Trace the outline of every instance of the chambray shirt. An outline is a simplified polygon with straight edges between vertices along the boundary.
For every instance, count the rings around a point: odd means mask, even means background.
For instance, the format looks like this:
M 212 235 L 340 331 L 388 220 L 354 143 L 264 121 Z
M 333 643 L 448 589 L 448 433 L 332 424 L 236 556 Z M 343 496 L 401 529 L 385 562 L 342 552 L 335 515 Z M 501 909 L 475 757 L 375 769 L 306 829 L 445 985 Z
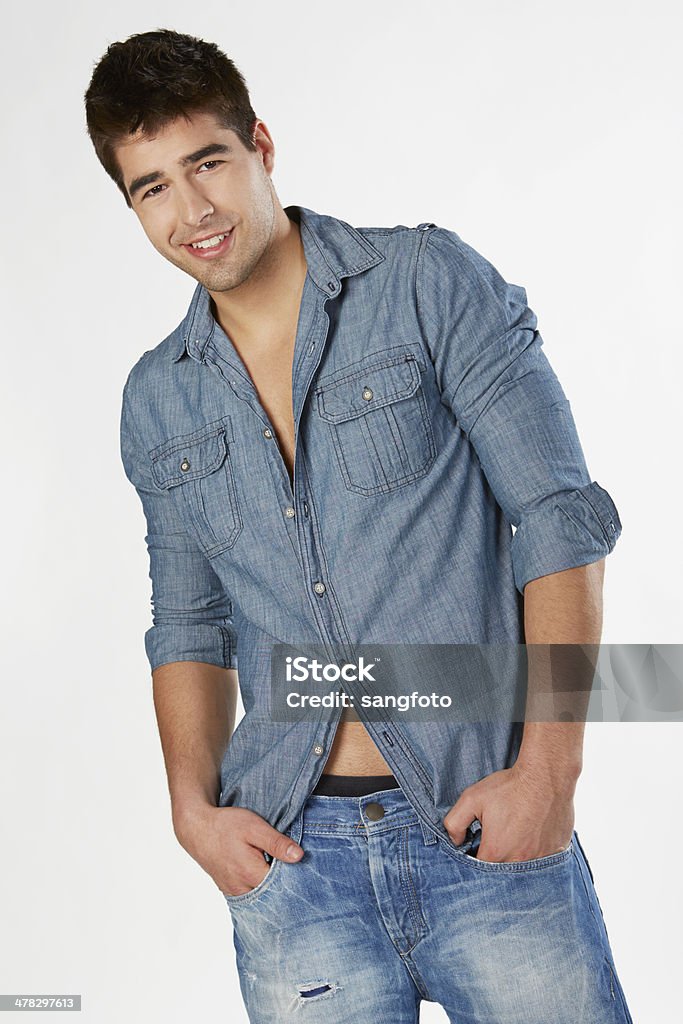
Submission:
M 143 504 L 152 588 L 152 622 L 144 637 L 150 667 L 187 660 L 237 668 L 244 715 L 225 745 L 219 805 L 249 807 L 282 832 L 292 823 L 323 770 L 343 709 L 330 707 L 285 724 L 270 717 L 270 653 L 274 644 L 523 644 L 523 590 L 533 578 L 600 560 L 612 550 L 622 530 L 617 510 L 608 492 L 590 478 L 567 398 L 548 361 L 524 287 L 506 282 L 494 266 L 450 229 L 434 225 L 355 228 L 341 219 L 291 205 L 285 213 L 299 223 L 307 267 L 295 342 L 292 377 L 296 449 L 293 487 L 271 423 L 236 348 L 212 315 L 209 293 L 199 284 L 179 327 L 135 362 L 123 388 L 120 441 L 123 465 Z M 516 761 L 523 726 L 520 722 L 409 721 L 397 714 L 383 722 L 367 720 L 366 727 L 420 817 L 427 836 L 449 838 L 441 820 L 467 785 Z

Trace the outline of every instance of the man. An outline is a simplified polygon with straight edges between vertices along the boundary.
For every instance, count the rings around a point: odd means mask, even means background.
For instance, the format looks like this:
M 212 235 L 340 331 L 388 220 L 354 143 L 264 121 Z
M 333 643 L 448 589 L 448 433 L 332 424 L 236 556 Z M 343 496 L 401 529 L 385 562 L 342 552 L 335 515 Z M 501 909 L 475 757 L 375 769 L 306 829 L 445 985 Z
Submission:
M 283 209 L 273 188 L 274 144 L 265 122 L 255 116 L 241 73 L 216 46 L 176 32 L 156 30 L 111 45 L 96 67 L 86 95 L 87 124 L 97 155 L 159 253 L 198 282 L 185 319 L 164 341 L 144 353 L 130 371 L 123 393 L 121 443 L 124 468 L 144 504 L 153 594 L 153 623 L 145 636 L 177 838 L 217 884 L 231 911 L 242 992 L 251 1021 L 359 1021 L 416 1022 L 421 999 L 441 1002 L 451 1020 L 471 1024 L 630 1021 L 588 864 L 574 829 L 573 794 L 581 766 L 582 722 L 376 718 L 337 706 L 281 720 L 271 706 L 271 659 L 279 645 L 317 644 L 330 653 L 357 645 L 597 644 L 600 637 L 603 564 L 622 530 L 611 496 L 588 473 L 567 400 L 545 356 L 527 296 L 454 232 L 431 224 L 361 229 L 298 205 Z M 244 716 L 234 732 L 237 655 Z M 343 690 L 362 697 L 361 682 L 348 681 Z

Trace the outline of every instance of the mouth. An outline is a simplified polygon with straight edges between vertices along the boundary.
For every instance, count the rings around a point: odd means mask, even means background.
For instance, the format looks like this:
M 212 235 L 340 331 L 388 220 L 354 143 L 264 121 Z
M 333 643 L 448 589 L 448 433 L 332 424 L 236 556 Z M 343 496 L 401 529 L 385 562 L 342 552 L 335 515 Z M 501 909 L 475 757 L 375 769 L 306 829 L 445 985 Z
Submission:
M 195 257 L 201 259 L 210 259 L 221 255 L 227 251 L 232 245 L 232 241 L 234 232 L 234 228 L 227 233 L 221 232 L 189 244 L 182 244 L 182 248 Z

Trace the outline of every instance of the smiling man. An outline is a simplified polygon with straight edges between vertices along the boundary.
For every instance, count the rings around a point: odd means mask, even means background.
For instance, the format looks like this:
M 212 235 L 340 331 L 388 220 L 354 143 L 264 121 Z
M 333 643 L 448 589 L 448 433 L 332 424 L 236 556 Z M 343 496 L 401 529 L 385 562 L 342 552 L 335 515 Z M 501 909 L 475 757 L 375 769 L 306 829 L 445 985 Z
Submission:
M 582 722 L 459 721 L 453 717 L 361 717 L 342 701 L 283 721 L 271 712 L 271 660 L 275 645 L 317 644 L 329 652 L 358 645 L 598 644 L 604 564 L 622 529 L 611 496 L 588 473 L 567 399 L 548 361 L 526 295 L 453 231 L 433 224 L 363 228 L 301 206 L 281 207 L 273 183 L 275 145 L 265 123 L 254 114 L 242 74 L 215 45 L 162 29 L 114 43 L 96 66 L 85 98 L 88 131 L 100 161 L 158 252 L 197 282 L 187 313 L 176 329 L 137 359 L 122 391 L 121 448 L 124 469 L 143 503 L 154 616 L 145 636 L 176 836 L 219 888 L 231 912 L 242 994 L 252 1022 L 296 1021 L 413 1023 L 422 999 L 440 1002 L 452 1022 L 524 1024 L 630 1022 L 589 866 L 574 827 L 573 794 L 581 768 Z M 344 689 L 362 696 L 363 681 L 348 672 Z M 234 730 L 238 684 L 246 713 Z

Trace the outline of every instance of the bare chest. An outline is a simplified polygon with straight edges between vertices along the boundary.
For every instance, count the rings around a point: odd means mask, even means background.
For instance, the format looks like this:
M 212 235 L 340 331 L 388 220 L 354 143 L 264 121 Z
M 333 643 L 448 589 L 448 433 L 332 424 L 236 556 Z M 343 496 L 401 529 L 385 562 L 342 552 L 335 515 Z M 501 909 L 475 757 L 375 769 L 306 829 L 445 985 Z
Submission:
M 292 365 L 294 345 L 294 338 L 292 337 L 268 348 L 268 353 L 261 356 L 250 355 L 247 367 L 261 404 L 265 410 L 276 433 L 280 450 L 292 482 L 293 474 L 295 431 L 294 424 L 292 384 Z
M 276 433 L 279 447 L 288 471 L 293 490 L 293 471 L 295 436 L 292 385 L 292 364 L 295 339 L 294 335 L 272 346 L 261 356 L 251 353 L 245 362 L 261 404 L 265 410 Z M 364 726 L 356 716 L 347 721 L 347 715 L 340 725 L 325 766 L 325 772 L 332 774 L 389 774 L 391 770 Z

